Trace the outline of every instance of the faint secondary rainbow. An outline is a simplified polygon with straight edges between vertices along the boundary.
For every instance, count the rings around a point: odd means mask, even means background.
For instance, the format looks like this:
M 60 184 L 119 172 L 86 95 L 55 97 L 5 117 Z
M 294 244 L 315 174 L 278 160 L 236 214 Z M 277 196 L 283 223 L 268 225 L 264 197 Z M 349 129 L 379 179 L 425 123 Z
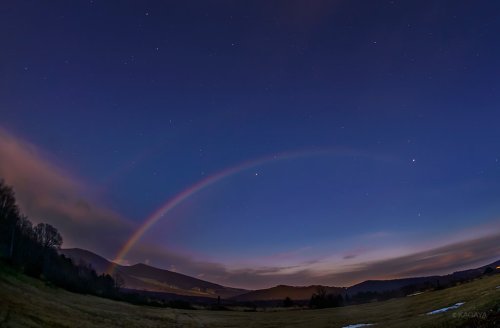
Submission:
M 227 168 L 203 179 L 183 190 L 178 194 L 171 198 L 148 217 L 120 249 L 112 263 L 121 261 L 144 234 L 147 231 L 159 220 L 178 205 L 193 195 L 215 183 L 240 172 L 271 162 L 309 156 L 330 154 L 335 151 L 331 149 L 325 150 L 306 150 L 282 153 L 264 157 L 253 160 L 246 161 L 235 166 Z M 115 267 L 113 263 L 108 270 L 108 273 L 112 273 Z M 347 152 L 352 155 L 352 152 Z

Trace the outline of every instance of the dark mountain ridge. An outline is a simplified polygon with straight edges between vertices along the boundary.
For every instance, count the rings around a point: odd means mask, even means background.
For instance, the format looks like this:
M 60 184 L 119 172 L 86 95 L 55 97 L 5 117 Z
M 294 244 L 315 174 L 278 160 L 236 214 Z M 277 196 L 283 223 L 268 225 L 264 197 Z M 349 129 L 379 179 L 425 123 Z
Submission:
M 140 290 L 197 297 L 212 298 L 229 298 L 247 292 L 245 289 L 232 288 L 209 282 L 196 278 L 182 274 L 154 267 L 141 263 L 129 266 L 115 264 L 96 254 L 82 249 L 75 248 L 71 249 L 61 249 L 60 253 L 70 258 L 76 263 L 84 263 L 90 265 L 99 273 L 106 273 L 109 268 L 114 264 L 114 273 L 120 275 L 124 281 L 124 285 L 127 289 Z
M 483 274 L 486 268 L 490 267 L 494 269 L 500 266 L 500 260 L 477 268 L 459 271 L 446 275 L 441 275 L 383 280 L 368 280 L 346 288 L 342 287 L 312 285 L 308 286 L 294 286 L 280 285 L 269 288 L 250 291 L 249 290 L 227 287 L 175 272 L 154 267 L 141 263 L 129 266 L 115 264 L 115 272 L 123 278 L 127 290 L 145 291 L 151 294 L 162 294 L 170 299 L 178 295 L 189 298 L 206 299 L 213 299 L 219 297 L 236 302 L 271 301 L 281 301 L 287 297 L 296 300 L 309 300 L 319 287 L 323 287 L 328 294 L 352 296 L 361 293 L 382 293 L 401 290 L 403 288 L 414 289 L 443 286 L 451 283 L 475 278 Z M 82 249 L 75 248 L 71 249 L 63 249 L 59 252 L 72 259 L 77 263 L 86 263 L 90 265 L 99 273 L 105 273 L 113 263 L 94 253 Z

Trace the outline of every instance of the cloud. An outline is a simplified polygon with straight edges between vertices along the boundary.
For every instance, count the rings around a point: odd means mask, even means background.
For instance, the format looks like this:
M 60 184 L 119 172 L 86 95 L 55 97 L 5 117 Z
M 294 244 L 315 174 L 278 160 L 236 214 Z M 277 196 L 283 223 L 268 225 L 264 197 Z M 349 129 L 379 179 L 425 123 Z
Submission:
M 160 246 L 151 245 L 140 245 L 129 254 L 134 258 L 138 258 L 143 254 L 149 254 L 152 265 L 165 268 L 175 267 L 178 272 L 194 276 L 201 276 L 206 280 L 229 286 L 253 289 L 269 287 L 280 284 L 297 285 L 307 285 L 320 284 L 338 286 L 348 286 L 369 279 L 388 279 L 450 273 L 457 270 L 470 268 L 483 265 L 498 259 L 500 252 L 500 233 L 480 237 L 412 253 L 407 255 L 356 263 L 351 260 L 334 263 L 324 260 L 305 261 L 296 265 L 284 266 L 244 267 L 236 269 L 231 269 L 222 264 L 218 263 L 199 261 L 190 256 L 162 251 Z
M 500 233 L 496 233 L 491 235 L 455 243 L 429 250 L 381 262 L 367 267 L 374 270 L 380 270 L 384 267 L 386 272 L 388 270 L 395 272 L 400 276 L 410 276 L 427 274 L 432 273 L 445 273 L 455 269 L 462 269 L 481 264 L 493 259 L 497 260 L 500 253 Z M 392 276 L 390 273 L 385 276 Z
M 189 254 L 178 251 L 174 252 L 168 250 L 162 245 L 150 241 L 148 242 L 139 242 L 127 255 L 127 262 L 132 263 L 145 262 L 145 255 L 150 263 L 150 265 L 185 274 L 192 276 L 196 276 L 202 274 L 206 277 L 210 277 L 213 281 L 223 279 L 228 273 L 228 271 L 224 265 L 219 263 L 207 261 L 198 260 Z
M 314 277 L 316 280 L 325 283 L 330 284 L 334 283 L 343 285 L 347 285 L 363 281 L 369 279 L 386 279 L 421 276 L 439 274 L 446 274 L 458 270 L 471 268 L 487 264 L 498 259 L 500 252 L 500 232 L 479 238 L 471 239 L 442 246 L 393 258 L 376 260 L 370 262 L 348 265 L 339 268 L 339 271 Z
M 366 254 L 370 252 L 370 249 L 366 247 L 358 247 L 347 251 L 342 257 L 342 259 L 347 260 L 351 260 L 357 258 L 359 258 L 361 255 Z
M 130 222 L 117 213 L 103 206 L 97 206 L 87 200 L 84 196 L 87 191 L 84 184 L 48 159 L 51 158 L 34 145 L 19 138 L 0 128 L 0 178 L 4 179 L 6 183 L 13 186 L 16 193 L 16 199 L 23 213 L 27 215 L 34 223 L 45 222 L 54 225 L 63 235 L 65 247 L 72 247 L 76 246 L 99 251 L 113 249 L 123 241 L 130 232 L 133 226 Z

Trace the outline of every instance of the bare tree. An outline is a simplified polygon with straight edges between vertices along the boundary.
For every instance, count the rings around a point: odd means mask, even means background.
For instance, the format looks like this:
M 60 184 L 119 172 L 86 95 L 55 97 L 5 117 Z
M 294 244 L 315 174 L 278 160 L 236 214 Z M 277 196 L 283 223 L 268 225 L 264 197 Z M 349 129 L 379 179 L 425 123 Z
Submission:
M 33 227 L 31 222 L 28 218 L 28 217 L 24 215 L 20 215 L 19 219 L 17 223 L 17 226 L 21 234 L 28 237 L 32 237 L 33 231 Z
M 16 204 L 15 195 L 13 190 L 10 186 L 6 185 L 2 179 L 0 179 L 0 220 L 5 221 L 5 220 L 9 221 L 16 220 L 19 215 L 19 210 Z
M 115 273 L 113 276 L 113 277 L 115 288 L 116 289 L 118 290 L 124 287 L 125 285 L 124 279 L 123 278 L 119 273 Z
M 10 186 L 6 185 L 2 179 L 0 179 L 0 253 L 3 253 L 3 250 L 8 250 L 9 257 L 13 257 L 14 242 L 15 238 L 16 224 L 19 219 L 19 209 L 16 204 L 15 195 L 13 190 Z
M 63 240 L 57 229 L 49 224 L 39 223 L 34 229 L 35 237 L 39 244 L 45 247 L 50 248 L 54 248 L 59 249 L 62 244 Z

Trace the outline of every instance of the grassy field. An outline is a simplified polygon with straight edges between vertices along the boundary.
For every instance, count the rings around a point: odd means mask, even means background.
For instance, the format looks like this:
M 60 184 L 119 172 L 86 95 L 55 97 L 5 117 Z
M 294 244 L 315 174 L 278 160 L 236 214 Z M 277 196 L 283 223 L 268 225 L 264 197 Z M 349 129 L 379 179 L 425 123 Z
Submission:
M 5 268 L 0 268 L 0 327 L 229 327 L 342 327 L 350 324 L 363 323 L 373 323 L 380 327 L 456 327 L 468 322 L 473 327 L 482 327 L 486 321 L 483 316 L 492 314 L 493 308 L 497 319 L 500 302 L 500 274 L 444 290 L 428 292 L 414 296 L 360 305 L 321 310 L 299 310 L 268 312 L 255 312 L 183 310 L 137 306 L 96 297 L 76 294 L 48 286 L 41 281 L 29 278 Z M 466 302 L 463 306 L 455 310 L 430 316 L 424 313 L 457 303 Z

